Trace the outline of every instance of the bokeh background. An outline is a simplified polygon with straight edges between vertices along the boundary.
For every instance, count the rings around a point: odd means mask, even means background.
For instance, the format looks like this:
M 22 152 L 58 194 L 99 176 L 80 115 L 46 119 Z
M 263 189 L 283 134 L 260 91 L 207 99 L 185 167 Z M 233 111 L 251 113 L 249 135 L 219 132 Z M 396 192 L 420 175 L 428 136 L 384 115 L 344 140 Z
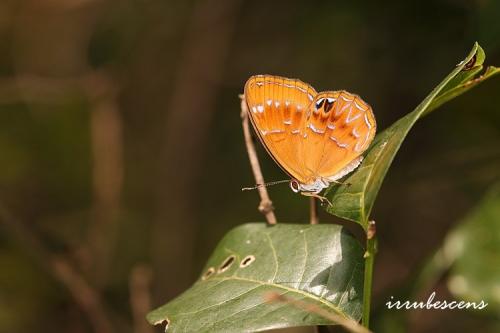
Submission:
M 273 74 L 299 78 L 320 90 L 344 89 L 357 93 L 373 106 L 380 130 L 414 108 L 467 53 L 477 39 L 486 51 L 488 64 L 500 65 L 500 1 L 491 0 L 459 1 L 389 1 L 385 2 L 200 0 L 194 1 L 147 0 L 0 0 L 0 332 L 160 332 L 162 328 L 150 328 L 143 318 L 146 311 L 175 297 L 196 279 L 211 250 L 230 228 L 249 221 L 260 221 L 257 192 L 241 192 L 242 187 L 254 184 L 243 143 L 238 95 L 248 77 L 254 74 Z M 418 122 L 395 159 L 372 214 L 378 225 L 379 243 L 374 290 L 374 327 L 391 333 L 391 318 L 382 309 L 389 296 L 411 283 L 422 263 L 440 246 L 449 229 L 458 223 L 500 176 L 500 79 L 494 78 Z M 488 331 L 498 317 L 461 311 L 425 311 L 413 316 L 410 310 L 405 331 L 416 332 Z M 285 184 L 269 188 L 279 221 L 308 223 L 308 200 L 291 192 Z M 266 180 L 282 180 L 285 176 L 259 145 L 259 153 Z M 452 299 L 444 283 L 435 285 L 440 299 Z M 321 223 L 340 222 L 334 217 L 322 213 Z M 355 234 L 360 234 L 355 225 L 347 224 Z

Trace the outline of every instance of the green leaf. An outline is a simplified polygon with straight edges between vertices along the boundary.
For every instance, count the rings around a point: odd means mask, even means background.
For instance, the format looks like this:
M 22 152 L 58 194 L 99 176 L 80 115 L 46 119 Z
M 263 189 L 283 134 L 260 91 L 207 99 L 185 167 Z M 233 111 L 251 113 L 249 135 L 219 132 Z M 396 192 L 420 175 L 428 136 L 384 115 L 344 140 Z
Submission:
M 325 195 L 333 205 L 327 208 L 328 213 L 359 223 L 366 231 L 370 213 L 384 178 L 394 158 L 406 136 L 417 120 L 446 102 L 460 95 L 486 79 L 500 72 L 499 68 L 489 67 L 483 75 L 477 77 L 483 68 L 485 54 L 481 47 L 476 43 L 468 56 L 420 103 L 415 110 L 397 121 L 387 129 L 377 135 L 367 152 L 363 162 L 357 170 L 345 178 L 344 182 L 351 186 L 333 185 L 327 190 Z
M 446 239 L 443 250 L 448 260 L 453 262 L 448 281 L 449 290 L 458 298 L 477 303 L 483 300 L 489 304 L 485 310 L 489 310 L 499 316 L 500 310 L 500 194 L 500 184 L 497 184 L 485 197 L 482 201 L 473 211 Z
M 318 315 L 307 312 L 288 303 L 268 303 L 265 298 L 272 293 L 282 295 L 291 300 L 300 300 L 314 305 L 324 310 L 358 321 L 361 316 L 364 262 L 362 249 L 359 242 L 338 225 L 306 225 L 280 224 L 273 226 L 255 223 L 240 226 L 229 232 L 218 245 L 208 262 L 201 276 L 193 286 L 175 299 L 150 313 L 147 318 L 150 323 L 167 325 L 168 332 L 254 332 L 276 328 L 299 326 L 336 324 Z

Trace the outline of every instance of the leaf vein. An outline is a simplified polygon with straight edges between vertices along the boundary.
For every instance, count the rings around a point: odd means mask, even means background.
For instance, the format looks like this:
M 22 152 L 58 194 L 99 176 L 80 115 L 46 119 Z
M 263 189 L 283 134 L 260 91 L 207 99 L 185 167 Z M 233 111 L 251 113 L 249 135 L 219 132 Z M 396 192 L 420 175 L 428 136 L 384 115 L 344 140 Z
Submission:
M 316 301 L 324 305 L 328 308 L 337 313 L 345 318 L 349 318 L 342 310 L 326 299 L 320 297 L 314 294 L 311 294 L 299 289 L 296 289 L 279 284 L 260 281 L 248 278 L 236 277 L 223 277 L 219 278 L 214 278 L 212 279 L 231 280 L 235 280 L 244 281 L 275 288 L 281 289 L 302 295 L 304 298 L 308 298 Z

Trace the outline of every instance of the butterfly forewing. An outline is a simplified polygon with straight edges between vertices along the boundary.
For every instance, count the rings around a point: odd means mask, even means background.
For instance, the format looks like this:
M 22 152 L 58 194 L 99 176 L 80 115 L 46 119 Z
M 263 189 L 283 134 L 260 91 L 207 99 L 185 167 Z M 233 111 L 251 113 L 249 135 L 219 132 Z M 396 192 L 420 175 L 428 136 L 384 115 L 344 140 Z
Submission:
M 307 177 L 305 173 L 302 146 L 304 128 L 309 106 L 317 93 L 311 86 L 299 80 L 267 75 L 258 75 L 250 78 L 245 85 L 245 97 L 248 107 L 251 120 L 257 133 L 271 155 L 285 171 L 300 182 L 305 182 Z

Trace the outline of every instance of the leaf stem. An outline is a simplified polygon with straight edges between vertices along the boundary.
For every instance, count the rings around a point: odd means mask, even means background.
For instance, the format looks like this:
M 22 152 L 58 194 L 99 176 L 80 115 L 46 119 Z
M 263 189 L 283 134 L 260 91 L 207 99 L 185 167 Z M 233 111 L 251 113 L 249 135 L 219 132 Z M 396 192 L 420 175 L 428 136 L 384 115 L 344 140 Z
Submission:
M 363 306 L 362 323 L 364 327 L 369 328 L 370 315 L 371 299 L 372 289 L 373 275 L 373 271 L 375 256 L 377 251 L 377 247 L 376 228 L 375 221 L 371 221 L 368 223 L 367 236 L 366 251 L 364 256 L 365 258 L 364 283 L 363 296 Z
M 318 224 L 319 222 L 318 211 L 318 207 L 317 202 L 315 197 L 310 197 L 310 224 Z

